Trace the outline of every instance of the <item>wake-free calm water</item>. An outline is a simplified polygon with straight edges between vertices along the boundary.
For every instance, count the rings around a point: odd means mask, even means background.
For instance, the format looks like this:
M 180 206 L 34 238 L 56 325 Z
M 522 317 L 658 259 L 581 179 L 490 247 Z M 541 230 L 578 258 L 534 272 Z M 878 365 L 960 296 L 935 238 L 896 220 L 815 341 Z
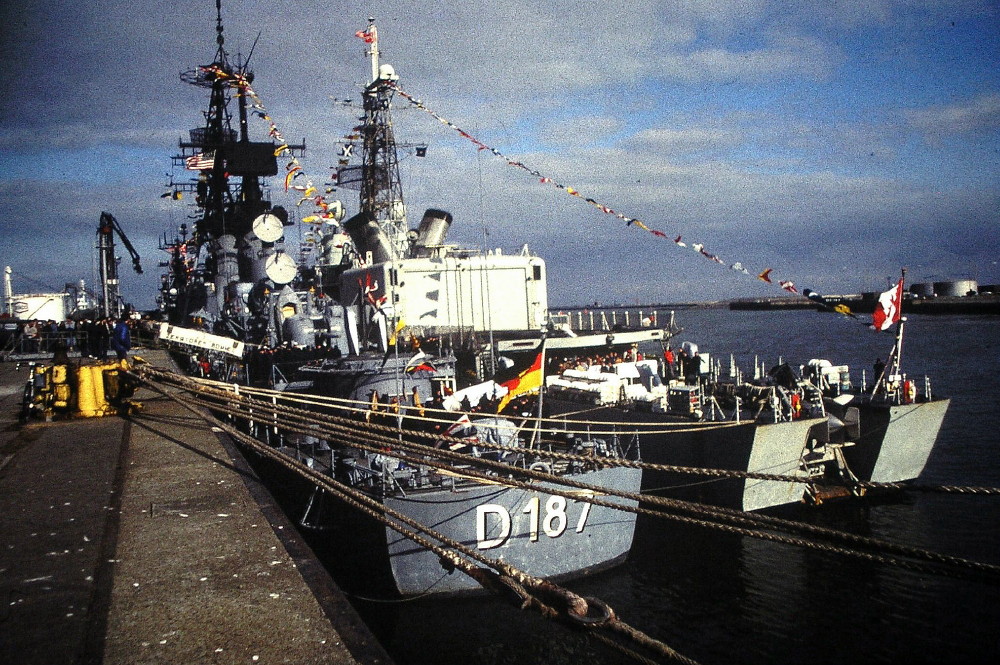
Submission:
M 623 620 L 702 663 L 933 663 L 1000 662 L 1000 584 L 940 576 L 663 521 L 640 518 L 632 554 L 623 566 L 595 577 L 567 584 L 573 591 L 609 602 Z M 922 479 L 923 483 L 1000 487 L 1000 318 L 993 316 L 910 316 L 903 348 L 904 370 L 922 386 L 922 377 L 929 374 L 935 394 L 954 399 Z M 355 600 L 358 609 L 398 664 L 480 665 L 546 663 L 634 663 L 594 641 L 490 597 L 386 603 Z M 735 312 L 724 310 L 678 310 L 677 323 L 685 329 L 673 342 L 692 341 L 727 364 L 731 352 L 745 372 L 751 372 L 755 353 L 772 366 L 781 357 L 795 367 L 817 357 L 849 365 L 856 384 L 878 356 L 885 359 L 894 342 L 891 333 L 876 333 L 854 320 L 813 311 Z M 833 528 L 1000 565 L 1000 497 L 910 493 L 893 500 L 863 500 L 796 510 L 791 517 Z

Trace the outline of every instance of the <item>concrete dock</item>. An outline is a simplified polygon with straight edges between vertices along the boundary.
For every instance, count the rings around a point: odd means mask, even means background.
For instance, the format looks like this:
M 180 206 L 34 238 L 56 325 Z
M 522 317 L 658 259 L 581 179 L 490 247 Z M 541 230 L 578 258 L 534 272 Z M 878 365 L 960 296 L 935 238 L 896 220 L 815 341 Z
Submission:
M 0 363 L 0 639 L 0 662 L 23 665 L 62 663 L 263 663 L 336 663 L 387 664 L 391 662 L 233 446 L 202 417 L 160 395 L 141 389 L 135 398 L 144 406 L 134 415 L 18 424 L 18 415 L 28 367 L 12 362 Z M 157 351 L 137 352 L 154 365 L 168 366 L 167 355 Z

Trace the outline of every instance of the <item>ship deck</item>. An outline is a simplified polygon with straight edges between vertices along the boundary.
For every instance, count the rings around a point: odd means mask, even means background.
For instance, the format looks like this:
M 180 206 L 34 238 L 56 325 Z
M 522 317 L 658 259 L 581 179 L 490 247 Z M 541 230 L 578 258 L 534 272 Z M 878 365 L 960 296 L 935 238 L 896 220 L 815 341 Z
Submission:
M 27 373 L 26 364 L 0 363 L 0 531 L 5 537 L 0 554 L 0 663 L 175 663 L 200 662 L 391 663 L 387 656 L 230 442 L 212 430 L 205 420 L 169 399 L 142 389 L 135 397 L 144 405 L 136 416 L 60 420 L 17 425 L 21 396 Z M 147 360 L 163 367 L 168 361 L 164 352 L 139 350 Z

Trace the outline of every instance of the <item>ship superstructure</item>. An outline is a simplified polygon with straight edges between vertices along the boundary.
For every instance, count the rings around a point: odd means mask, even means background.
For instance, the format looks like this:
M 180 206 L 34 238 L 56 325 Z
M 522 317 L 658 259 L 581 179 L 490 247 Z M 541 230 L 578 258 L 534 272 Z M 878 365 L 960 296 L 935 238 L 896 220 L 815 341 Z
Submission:
M 485 336 L 539 333 L 548 322 L 545 262 L 525 249 L 513 254 L 456 247 L 445 242 L 453 217 L 445 210 L 427 209 L 416 228 L 410 228 L 400 179 L 398 148 L 393 129 L 392 102 L 399 78 L 391 65 L 381 62 L 374 20 L 363 33 L 369 43 L 372 78 L 362 91 L 363 114 L 345 153 L 361 162 L 343 159 L 329 190 L 358 190 L 358 211 L 344 222 L 344 205 L 336 201 L 325 208 L 331 212 L 313 222 L 309 235 L 317 251 L 309 262 L 297 261 L 285 247 L 285 231 L 293 222 L 285 209 L 270 202 L 265 179 L 279 172 L 278 156 L 300 154 L 305 146 L 252 140 L 249 124 L 255 111 L 248 58 L 235 65 L 226 50 L 220 13 L 216 26 L 218 47 L 213 63 L 181 74 L 184 81 L 211 91 L 204 126 L 192 129 L 173 163 L 198 172 L 195 180 L 171 183 L 173 198 L 193 195 L 197 211 L 192 226 L 183 225 L 172 241 L 164 237 L 163 247 L 170 255 L 161 291 L 161 307 L 170 323 L 239 338 L 257 348 L 295 347 L 356 353 L 370 349 L 385 351 L 394 337 L 435 339 L 451 350 L 482 353 Z M 290 179 L 300 169 L 286 166 Z
M 284 227 L 290 223 L 284 208 L 272 208 L 267 192 L 266 178 L 277 174 L 276 144 L 270 140 L 251 140 L 250 122 L 251 112 L 246 91 L 254 76 L 249 67 L 250 56 L 235 63 L 226 49 L 220 5 L 217 1 L 216 52 L 212 63 L 181 73 L 181 81 L 210 91 L 204 125 L 191 129 L 187 138 L 179 141 L 179 151 L 173 158 L 174 165 L 197 174 L 193 179 L 169 182 L 170 194 L 176 201 L 193 196 L 193 224 L 181 226 L 172 239 L 165 234 L 161 246 L 169 255 L 161 287 L 160 306 L 170 323 L 215 329 L 260 343 L 273 342 L 277 336 L 262 300 L 266 281 L 272 286 L 288 283 L 295 276 L 294 261 L 284 252 Z M 304 144 L 288 146 L 288 150 L 304 151 Z
M 547 321 L 547 294 L 544 261 L 526 251 L 506 256 L 499 250 L 485 252 L 446 244 L 446 237 L 453 221 L 451 213 L 431 207 L 425 212 L 417 228 L 409 228 L 399 173 L 398 151 L 393 131 L 392 102 L 399 77 L 391 65 L 380 62 L 378 34 L 373 19 L 363 34 L 370 45 L 372 80 L 363 93 L 364 119 L 360 128 L 362 137 L 361 166 L 346 166 L 338 170 L 337 183 L 360 190 L 360 211 L 343 224 L 356 250 L 354 265 L 343 276 L 340 283 L 341 302 L 346 305 L 369 300 L 387 318 L 390 329 L 403 329 L 419 337 L 450 336 L 453 345 L 468 348 L 482 332 L 499 334 L 542 330 Z

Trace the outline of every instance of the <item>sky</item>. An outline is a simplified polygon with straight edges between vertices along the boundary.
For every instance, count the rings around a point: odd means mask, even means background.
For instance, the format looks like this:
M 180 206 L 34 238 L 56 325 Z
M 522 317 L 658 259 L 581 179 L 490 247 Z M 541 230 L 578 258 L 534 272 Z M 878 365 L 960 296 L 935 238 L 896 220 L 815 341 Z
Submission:
M 404 91 L 490 149 L 484 150 L 397 95 L 396 140 L 428 145 L 427 157 L 401 154 L 405 202 L 414 227 L 427 207 L 446 209 L 456 217 L 448 241 L 511 253 L 527 247 L 547 261 L 550 305 L 662 303 L 789 295 L 779 284 L 831 294 L 884 290 L 906 267 L 908 283 L 971 278 L 982 284 L 1000 284 L 1000 9 L 993 0 L 605 1 L 492 2 L 223 0 L 224 45 L 232 57 L 252 53 L 253 87 L 284 137 L 307 144 L 301 164 L 314 182 L 325 182 L 359 111 L 333 101 L 355 99 L 369 74 L 365 44 L 354 35 L 376 17 L 383 61 L 394 65 Z M 96 228 L 102 210 L 114 215 L 142 256 L 144 275 L 135 275 L 120 243 L 122 294 L 139 309 L 153 308 L 164 254 L 158 245 L 194 212 L 190 201 L 162 198 L 168 180 L 191 177 L 170 165 L 187 130 L 203 125 L 206 91 L 181 82 L 178 74 L 211 62 L 216 52 L 214 0 L 46 2 L 24 0 L 0 4 L 2 68 L 0 86 L 0 265 L 11 265 L 16 293 L 61 290 L 66 282 L 96 282 Z M 271 183 L 272 201 L 304 216 L 278 182 Z M 339 191 L 350 215 L 357 207 L 357 192 Z M 261 120 L 251 129 L 261 141 L 269 128 Z M 756 278 L 770 267 L 771 284 Z

